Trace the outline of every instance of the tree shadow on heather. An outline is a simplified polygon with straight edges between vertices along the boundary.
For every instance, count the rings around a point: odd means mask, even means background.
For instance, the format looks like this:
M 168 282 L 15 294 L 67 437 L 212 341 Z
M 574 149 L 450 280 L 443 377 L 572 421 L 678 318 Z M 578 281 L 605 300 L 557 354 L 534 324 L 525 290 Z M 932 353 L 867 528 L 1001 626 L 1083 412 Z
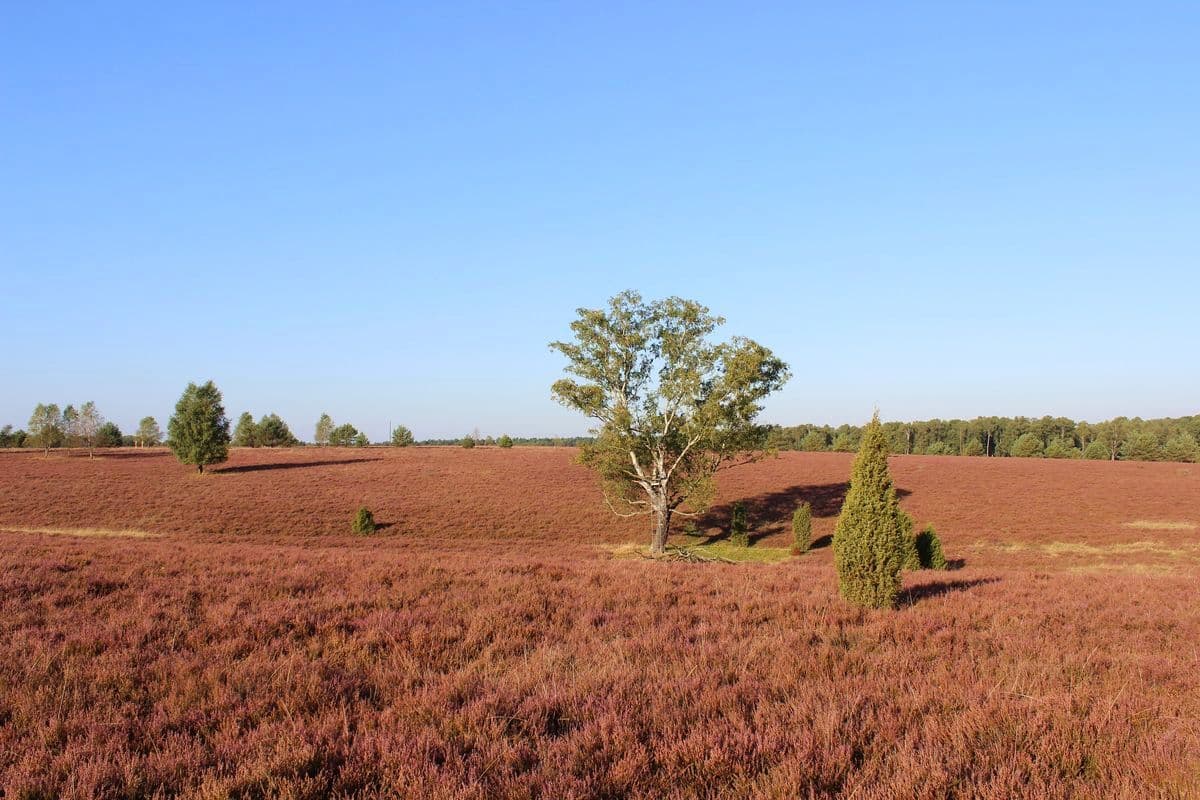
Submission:
M 965 591 L 978 586 L 999 582 L 1000 578 L 990 577 L 967 580 L 936 581 L 911 587 L 901 593 L 899 607 L 910 607 L 922 601 L 957 592 Z
M 766 537 L 791 531 L 792 514 L 800 504 L 806 502 L 810 504 L 813 518 L 832 518 L 839 514 L 849 487 L 849 482 L 826 484 L 800 485 L 739 500 L 746 506 L 750 530 L 749 538 L 752 544 Z M 717 528 L 718 532 L 708 534 L 702 544 L 708 544 L 728 538 L 733 502 L 714 507 L 695 521 L 700 530 Z M 831 545 L 831 536 L 825 535 L 814 540 L 809 549 L 817 549 Z M 897 488 L 897 497 L 909 497 L 911 490 Z
M 281 462 L 262 464 L 251 464 L 217 468 L 210 471 L 220 474 L 231 473 L 241 473 L 274 470 L 297 469 L 350 464 L 359 464 L 384 460 L 376 457 L 374 458 L 327 460 L 300 462 Z

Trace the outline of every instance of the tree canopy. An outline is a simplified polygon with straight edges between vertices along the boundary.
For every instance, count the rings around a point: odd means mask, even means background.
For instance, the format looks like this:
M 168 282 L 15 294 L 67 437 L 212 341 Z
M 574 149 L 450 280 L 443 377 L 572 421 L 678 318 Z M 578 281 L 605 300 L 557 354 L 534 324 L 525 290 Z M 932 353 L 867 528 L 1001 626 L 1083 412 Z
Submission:
M 202 385 L 189 384 L 177 403 L 174 414 L 168 424 L 169 447 L 182 463 L 197 466 L 199 472 L 203 472 L 205 466 L 223 462 L 227 459 L 230 440 L 229 421 L 225 414 L 220 391 L 211 380 Z
M 789 376 L 787 366 L 762 345 L 740 336 L 718 344 L 709 339 L 724 320 L 699 303 L 675 297 L 646 303 L 637 292 L 627 291 L 612 298 L 607 309 L 577 309 L 577 319 L 571 325 L 574 340 L 551 342 L 551 347 L 567 357 L 566 371 L 575 377 L 558 380 L 551 389 L 556 400 L 596 421 L 595 440 L 582 446 L 581 461 L 600 473 L 608 506 L 621 515 L 648 514 L 655 519 L 650 552 L 661 555 L 665 548 L 671 516 L 686 505 L 690 514 L 706 509 L 714 493 L 713 474 L 724 465 L 754 459 L 765 449 L 768 428 L 755 423 L 763 398 L 782 387 Z

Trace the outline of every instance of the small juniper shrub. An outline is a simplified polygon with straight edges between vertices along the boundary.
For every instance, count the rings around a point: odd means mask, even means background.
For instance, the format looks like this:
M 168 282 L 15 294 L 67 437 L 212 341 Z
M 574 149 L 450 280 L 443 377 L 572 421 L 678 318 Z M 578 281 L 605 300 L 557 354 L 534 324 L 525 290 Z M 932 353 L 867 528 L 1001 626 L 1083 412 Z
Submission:
M 807 501 L 799 505 L 793 513 L 792 526 L 794 541 L 791 550 L 791 555 L 800 555 L 808 551 L 811 545 L 811 526 L 812 522 L 811 511 L 811 506 Z
M 900 532 L 903 551 L 903 569 L 907 571 L 915 571 L 922 568 L 914 528 L 915 524 L 913 518 L 897 506 L 897 522 Z
M 926 569 L 943 570 L 947 569 L 947 561 L 944 555 L 940 541 L 932 525 L 928 525 L 917 535 L 915 542 L 921 568 Z
M 733 545 L 740 547 L 750 547 L 750 542 L 748 532 L 748 527 L 746 509 L 744 503 L 737 502 L 732 505 L 730 528 L 730 540 Z
M 358 535 L 369 535 L 375 533 L 376 527 L 372 512 L 363 505 L 357 511 L 351 525 L 352 532 Z
M 841 595 L 854 604 L 869 608 L 894 608 L 901 586 L 901 570 L 904 560 L 904 544 L 898 520 L 896 491 L 888 469 L 889 443 L 876 414 L 864 430 L 859 452 L 854 463 L 850 484 L 833 536 L 833 548 Z

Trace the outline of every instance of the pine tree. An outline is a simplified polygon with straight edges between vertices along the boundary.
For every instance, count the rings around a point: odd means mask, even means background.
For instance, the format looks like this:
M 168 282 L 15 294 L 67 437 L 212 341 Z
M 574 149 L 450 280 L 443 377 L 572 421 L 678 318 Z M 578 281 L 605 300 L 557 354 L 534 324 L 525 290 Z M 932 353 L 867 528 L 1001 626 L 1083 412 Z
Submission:
M 176 405 L 175 412 L 168 424 L 169 447 L 182 463 L 196 465 L 201 473 L 206 465 L 224 462 L 227 458 L 230 439 L 229 422 L 222 404 L 221 393 L 211 380 L 200 386 L 190 383 Z
M 408 447 L 414 443 L 414 437 L 412 433 L 407 427 L 400 425 L 393 430 L 391 442 L 393 446 L 400 447 Z
M 888 468 L 889 445 L 877 413 L 864 431 L 859 452 L 855 460 L 849 489 L 835 529 L 833 544 L 840 593 L 849 601 L 868 608 L 893 608 L 901 586 L 901 572 L 905 551 L 899 519 L 896 493 Z
M 250 412 L 244 412 L 239 418 L 233 432 L 232 445 L 236 447 L 254 447 L 258 446 L 258 433 L 256 424 Z

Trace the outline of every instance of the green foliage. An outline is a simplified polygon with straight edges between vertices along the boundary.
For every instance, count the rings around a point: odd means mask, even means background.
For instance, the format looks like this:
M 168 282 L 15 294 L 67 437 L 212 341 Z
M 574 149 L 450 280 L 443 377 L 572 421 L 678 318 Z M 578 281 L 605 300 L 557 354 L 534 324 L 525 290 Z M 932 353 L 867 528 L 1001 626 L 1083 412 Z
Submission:
M 985 452 L 983 443 L 976 439 L 971 439 L 964 445 L 962 454 L 966 456 L 983 456 Z
M 65 439 L 64 422 L 57 404 L 37 404 L 27 426 L 29 443 L 46 451 L 52 448 L 61 446 Z
M 888 608 L 894 606 L 901 587 L 901 572 L 905 551 L 899 520 L 896 492 L 888 468 L 889 443 L 876 414 L 864 431 L 859 452 L 854 463 L 849 490 L 839 516 L 833 540 L 834 558 L 839 580 L 839 592 L 850 602 L 869 608 Z
M 935 441 L 926 446 L 925 451 L 925 455 L 953 455 L 955 452 L 951 445 L 942 441 Z
M 514 442 L 512 438 L 506 434 L 500 436 L 496 443 L 499 448 L 507 449 L 514 447 Z
M 100 426 L 97 432 L 95 442 L 96 447 L 104 448 L 119 447 L 123 445 L 123 436 L 118 426 L 114 423 L 110 421 Z
M 278 415 L 271 413 L 263 416 L 256 425 L 256 438 L 259 446 L 268 447 L 292 447 L 299 445 L 299 440 L 293 435 L 288 426 Z
M 1181 432 L 1168 439 L 1163 450 L 1165 458 L 1170 461 L 1185 462 L 1195 462 L 1200 460 L 1200 449 L 1195 438 L 1189 432 Z
M 25 431 L 21 430 L 14 431 L 11 425 L 5 425 L 0 431 L 0 448 L 19 448 L 25 446 L 27 435 Z
M 803 502 L 794 511 L 792 521 L 793 543 L 791 551 L 794 556 L 807 552 L 811 546 L 812 530 L 812 520 L 811 505 L 807 502 Z
M 746 506 L 741 502 L 734 502 L 731 511 L 730 533 L 729 540 L 735 547 L 750 547 Z
M 915 543 L 918 556 L 919 568 L 924 569 L 945 570 L 948 565 L 939 539 L 932 525 L 929 525 L 916 536 Z
M 352 425 L 348 423 L 335 427 L 330 432 L 328 442 L 329 446 L 349 446 L 353 444 L 355 440 L 359 435 L 358 430 Z
M 827 435 L 820 431 L 814 430 L 805 435 L 800 442 L 800 450 L 810 452 L 818 452 L 827 450 L 828 440 Z
M 229 422 L 222 404 L 221 393 L 211 380 L 202 385 L 189 384 L 176 405 L 175 412 L 168 424 L 169 447 L 182 463 L 196 466 L 201 474 L 206 465 L 224 462 L 227 458 L 230 439 Z
M 897 505 L 896 510 L 896 518 L 900 533 L 903 549 L 903 570 L 914 571 L 920 569 L 920 563 L 916 540 L 913 532 L 915 525 L 914 519 Z
M 352 520 L 351 529 L 354 534 L 361 535 L 369 535 L 376 532 L 376 524 L 372 513 L 366 506 L 360 506 Z
M 407 427 L 400 425 L 393 430 L 391 440 L 391 444 L 396 447 L 406 447 L 411 446 L 414 442 L 414 437 L 411 431 Z
M 1025 433 L 1018 438 L 1012 445 L 1010 449 L 1010 454 L 1014 457 L 1043 457 L 1043 447 L 1042 442 L 1037 435 L 1030 433 Z
M 1143 432 L 1132 435 L 1124 444 L 1121 449 L 1122 458 L 1128 460 L 1152 461 L 1161 460 L 1164 454 L 1157 437 L 1150 433 Z
M 1073 459 L 1082 458 L 1082 451 L 1066 440 L 1060 439 L 1053 439 L 1047 446 L 1044 453 L 1046 458 L 1063 459 Z
M 1083 450 L 1083 458 L 1091 460 L 1110 460 L 1110 455 L 1109 449 L 1101 441 L 1093 441 Z
M 361 432 L 357 432 L 351 441 L 351 445 L 358 448 L 364 448 L 369 446 L 369 440 L 365 433 Z
M 755 459 L 765 450 L 769 428 L 754 423 L 765 397 L 782 386 L 789 376 L 786 365 L 763 346 L 741 336 L 719 344 L 710 339 L 724 320 L 699 303 L 675 297 L 646 303 L 637 292 L 627 291 L 612 298 L 607 309 L 578 309 L 578 319 L 571 324 L 573 340 L 550 343 L 569 360 L 566 371 L 575 377 L 556 381 L 551 390 L 558 401 L 597 421 L 593 441 L 583 446 L 580 461 L 599 473 L 608 503 L 618 513 L 651 513 L 656 518 L 650 549 L 656 556 L 664 552 L 672 513 L 686 503 L 694 512 L 705 509 L 714 495 L 714 474 L 723 466 Z
M 138 446 L 156 446 L 161 442 L 162 436 L 161 431 L 157 422 L 153 416 L 147 416 L 141 419 L 137 433 L 135 435 L 135 439 Z
M 855 437 L 851 434 L 847 432 L 837 433 L 833 441 L 832 449 L 836 452 L 855 452 L 857 448 L 858 444 Z
M 476 445 L 476 441 L 474 436 L 468 435 L 462 438 L 459 443 L 462 448 L 467 449 L 473 449 Z
M 240 416 L 234 429 L 231 445 L 237 447 L 254 447 L 258 446 L 258 433 L 256 424 L 250 412 L 243 412 Z

